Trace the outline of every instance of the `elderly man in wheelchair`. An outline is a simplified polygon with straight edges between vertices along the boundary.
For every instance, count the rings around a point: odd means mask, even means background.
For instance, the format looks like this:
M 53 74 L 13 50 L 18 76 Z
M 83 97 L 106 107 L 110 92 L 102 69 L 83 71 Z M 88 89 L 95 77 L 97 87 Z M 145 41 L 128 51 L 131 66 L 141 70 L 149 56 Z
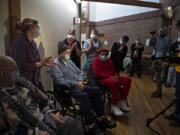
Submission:
M 103 135 L 105 134 L 104 129 L 109 128 L 114 128 L 116 125 L 116 123 L 104 117 L 104 107 L 103 102 L 101 99 L 101 90 L 99 87 L 90 85 L 84 83 L 84 76 L 82 71 L 78 68 L 76 66 L 69 58 L 70 53 L 71 51 L 69 47 L 64 43 L 63 42 L 59 42 L 58 47 L 58 53 L 59 57 L 54 60 L 55 64 L 56 65 L 51 68 L 50 73 L 56 86 L 64 86 L 70 91 L 71 97 L 79 101 L 80 101 L 80 112 L 84 119 L 85 127 L 86 130 L 88 134 L 95 135 Z M 95 114 L 94 116 L 93 112 L 94 110 Z
M 4 112 L 1 120 L 4 120 L 5 125 L 9 127 L 1 128 L 0 134 L 7 135 L 64 135 L 79 135 L 80 133 L 73 118 L 69 117 L 62 117 L 57 111 L 51 110 L 48 106 L 48 99 L 44 93 L 37 88 L 30 82 L 20 77 L 18 71 L 17 66 L 13 59 L 9 57 L 5 56 L 0 56 L 0 101 L 1 107 Z

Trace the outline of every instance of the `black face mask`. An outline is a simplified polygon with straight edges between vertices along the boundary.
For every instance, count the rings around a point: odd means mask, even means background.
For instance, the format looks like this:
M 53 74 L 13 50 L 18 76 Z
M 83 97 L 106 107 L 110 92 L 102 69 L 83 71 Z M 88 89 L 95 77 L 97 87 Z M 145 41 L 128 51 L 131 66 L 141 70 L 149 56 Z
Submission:
M 20 74 L 19 71 L 14 71 L 12 72 L 11 73 L 11 79 L 13 83 L 16 83 L 19 78 L 20 78 Z
M 13 84 L 17 82 L 17 81 L 20 77 L 20 75 L 19 71 L 10 71 L 12 72 L 7 71 L 1 71 L 0 74 L 2 77 L 4 73 L 5 74 L 7 72 L 8 72 L 9 76 L 10 75 L 8 79 L 9 80 L 5 82 L 8 83 L 8 84 L 11 83 L 13 83 Z M 0 85 L 3 85 L 1 83 L 0 81 Z M 9 74 L 9 73 L 10 73 L 11 74 Z M 5 80 L 4 79 L 4 81 L 5 81 Z

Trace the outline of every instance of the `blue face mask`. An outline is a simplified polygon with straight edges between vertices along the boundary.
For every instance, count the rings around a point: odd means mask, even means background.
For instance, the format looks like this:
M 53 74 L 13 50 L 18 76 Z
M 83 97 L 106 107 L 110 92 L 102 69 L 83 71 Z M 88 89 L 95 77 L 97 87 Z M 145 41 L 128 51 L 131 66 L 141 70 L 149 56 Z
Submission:
M 100 55 L 100 60 L 102 61 L 106 61 L 108 59 L 107 56 L 103 55 Z
M 37 38 L 41 35 L 41 31 L 38 29 L 34 34 L 34 38 Z

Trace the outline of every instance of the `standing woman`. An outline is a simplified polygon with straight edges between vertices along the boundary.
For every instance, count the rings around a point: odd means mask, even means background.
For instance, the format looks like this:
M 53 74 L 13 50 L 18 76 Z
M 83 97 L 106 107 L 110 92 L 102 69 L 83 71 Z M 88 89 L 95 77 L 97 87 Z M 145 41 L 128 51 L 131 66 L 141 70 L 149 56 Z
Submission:
M 41 67 L 45 66 L 49 66 L 53 65 L 53 61 L 51 57 L 46 57 L 41 60 L 40 55 L 37 48 L 37 45 L 33 39 L 39 37 L 40 35 L 40 30 L 39 23 L 37 20 L 30 18 L 25 18 L 22 22 L 18 22 L 16 25 L 17 29 L 21 31 L 22 32 L 14 41 L 12 45 L 11 52 L 11 56 L 16 62 L 18 66 L 21 76 L 27 79 L 33 83 L 42 90 L 44 90 L 43 86 L 42 85 L 40 74 L 40 71 Z

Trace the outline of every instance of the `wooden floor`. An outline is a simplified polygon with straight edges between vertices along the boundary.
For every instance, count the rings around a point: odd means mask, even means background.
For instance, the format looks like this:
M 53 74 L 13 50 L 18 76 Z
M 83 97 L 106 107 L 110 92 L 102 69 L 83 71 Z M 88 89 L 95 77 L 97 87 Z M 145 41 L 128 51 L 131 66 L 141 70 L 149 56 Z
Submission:
M 154 133 L 145 126 L 146 120 L 148 118 L 153 116 L 160 111 L 173 100 L 175 90 L 172 88 L 163 88 L 163 97 L 160 99 L 153 99 L 150 97 L 151 93 L 155 88 L 155 86 L 150 77 L 144 76 L 140 79 L 139 79 L 135 77 L 132 78 L 133 80 L 130 93 L 129 96 L 129 103 L 131 107 L 131 112 L 124 114 L 126 115 L 120 118 L 115 118 L 113 117 L 111 118 L 117 121 L 117 127 L 114 129 L 109 131 L 110 135 L 155 135 L 155 133 Z M 157 130 L 162 134 L 160 135 L 180 135 L 180 128 L 178 128 L 170 127 L 167 120 L 164 119 L 161 115 L 157 120 L 152 123 L 152 127 Z M 173 112 L 174 108 L 172 106 L 172 109 L 167 111 L 167 113 L 169 113 Z

